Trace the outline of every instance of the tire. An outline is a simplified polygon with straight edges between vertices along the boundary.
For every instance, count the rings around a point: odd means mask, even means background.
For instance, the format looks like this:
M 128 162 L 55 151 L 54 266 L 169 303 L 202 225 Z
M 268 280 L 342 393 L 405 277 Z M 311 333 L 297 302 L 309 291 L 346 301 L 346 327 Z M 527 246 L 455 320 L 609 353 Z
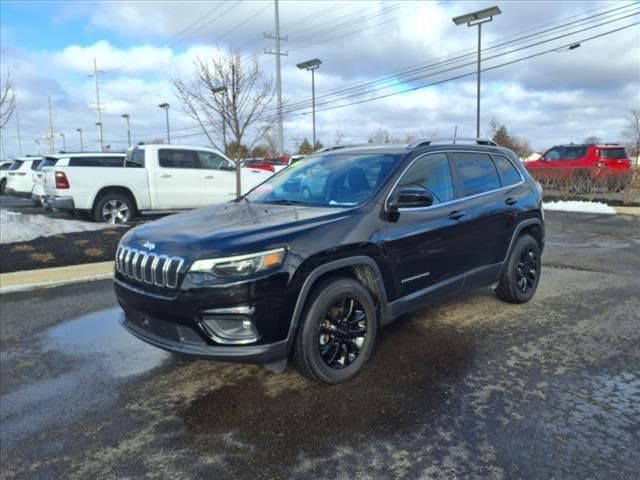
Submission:
M 312 292 L 305 308 L 294 344 L 293 363 L 301 374 L 314 381 L 329 385 L 337 384 L 351 379 L 360 373 L 371 354 L 377 332 L 377 322 L 375 306 L 369 291 L 358 281 L 344 277 L 334 277 L 321 282 Z
M 93 218 L 96 222 L 116 224 L 125 223 L 132 219 L 134 212 L 134 203 L 129 195 L 117 193 L 107 193 L 98 199 L 94 207 L 92 214 Z
M 5 195 L 6 185 L 6 179 L 2 179 L 1 181 L 0 179 L 0 195 Z
M 523 234 L 518 239 L 508 259 L 506 269 L 503 273 L 498 285 L 495 290 L 497 297 L 504 301 L 512 303 L 524 303 L 530 300 L 534 295 L 538 285 L 540 276 L 541 268 L 540 249 L 538 244 L 534 238 L 527 234 Z

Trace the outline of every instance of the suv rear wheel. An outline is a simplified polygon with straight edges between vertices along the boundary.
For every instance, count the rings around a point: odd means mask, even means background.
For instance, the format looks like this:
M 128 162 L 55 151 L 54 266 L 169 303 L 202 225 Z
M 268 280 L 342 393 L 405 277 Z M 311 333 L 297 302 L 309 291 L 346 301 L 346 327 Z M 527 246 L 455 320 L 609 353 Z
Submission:
M 523 234 L 518 239 L 511 253 L 505 270 L 495 291 L 496 295 L 502 300 L 513 303 L 524 303 L 530 300 L 536 291 L 540 275 L 541 262 L 539 245 L 534 238 L 527 234 Z
M 305 310 L 298 330 L 294 347 L 293 361 L 300 373 L 312 380 L 327 384 L 337 384 L 348 380 L 356 376 L 367 362 L 373 348 L 377 331 L 377 322 L 374 302 L 368 290 L 360 283 L 350 278 L 341 277 L 325 280 L 314 290 Z

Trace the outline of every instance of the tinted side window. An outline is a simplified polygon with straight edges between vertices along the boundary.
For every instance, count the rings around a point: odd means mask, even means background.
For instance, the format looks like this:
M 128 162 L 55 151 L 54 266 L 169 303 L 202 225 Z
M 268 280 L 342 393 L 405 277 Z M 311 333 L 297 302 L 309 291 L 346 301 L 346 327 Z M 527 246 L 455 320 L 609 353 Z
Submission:
M 496 168 L 489 155 L 480 153 L 453 153 L 452 156 L 456 170 L 462 186 L 463 195 L 468 196 L 477 194 L 501 188 L 500 182 Z
M 69 166 L 90 167 L 122 167 L 124 162 L 124 157 L 88 157 L 74 157 L 69 160 Z
M 15 160 L 11 165 L 9 169 L 10 170 L 12 171 L 17 170 L 21 167 L 24 162 L 19 160 Z
M 454 187 L 450 170 L 446 154 L 442 153 L 437 153 L 424 156 L 416 160 L 403 175 L 398 184 L 398 187 L 413 186 L 420 186 L 426 189 L 433 194 L 434 199 L 433 204 L 443 203 L 454 199 Z
M 599 149 L 600 154 L 599 157 L 606 159 L 626 159 L 627 157 L 626 150 L 623 148 L 613 148 L 609 149 Z
M 125 167 L 144 168 L 145 164 L 145 151 L 141 148 L 136 147 L 126 153 L 125 162 Z
M 501 156 L 493 156 L 493 158 L 499 171 L 502 183 L 502 186 L 508 186 L 513 185 L 518 183 L 522 180 L 520 174 L 517 170 L 515 166 L 506 158 Z
M 198 157 L 196 152 L 191 150 L 171 149 L 160 149 L 158 153 L 159 157 L 159 166 L 165 168 L 173 168 L 196 169 L 200 168 L 200 165 L 198 161 Z
M 11 164 L 7 163 L 8 164 L 4 164 L 0 165 L 0 170 L 8 170 Z
M 32 162 L 31 169 L 32 170 L 37 170 L 42 160 L 35 160 Z
M 217 154 L 212 152 L 199 151 L 195 153 L 197 153 L 198 159 L 200 166 L 204 169 L 227 170 L 234 170 L 233 164 L 226 159 Z

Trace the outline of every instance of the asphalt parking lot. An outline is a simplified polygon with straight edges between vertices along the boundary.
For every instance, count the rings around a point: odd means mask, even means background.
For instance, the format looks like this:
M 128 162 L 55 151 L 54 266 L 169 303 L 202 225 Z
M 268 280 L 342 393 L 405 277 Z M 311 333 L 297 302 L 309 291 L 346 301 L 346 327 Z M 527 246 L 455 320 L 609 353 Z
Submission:
M 640 445 L 640 216 L 551 213 L 547 214 L 547 244 L 540 287 L 532 302 L 521 306 L 502 303 L 485 289 L 411 314 L 380 332 L 374 355 L 364 373 L 347 384 L 329 388 L 310 383 L 293 371 L 278 375 L 257 367 L 180 359 L 145 344 L 126 334 L 117 323 L 118 309 L 108 280 L 33 292 L 3 295 L 0 300 L 0 406 L 3 479 L 230 478 L 285 478 L 586 479 L 637 479 Z

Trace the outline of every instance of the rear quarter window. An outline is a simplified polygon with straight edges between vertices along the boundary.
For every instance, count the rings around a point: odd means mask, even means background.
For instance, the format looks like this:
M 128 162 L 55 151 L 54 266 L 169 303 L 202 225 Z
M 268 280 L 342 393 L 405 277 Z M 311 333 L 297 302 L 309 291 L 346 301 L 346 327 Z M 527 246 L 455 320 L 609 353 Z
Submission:
M 493 158 L 500 175 L 502 186 L 508 186 L 513 185 L 519 183 L 522 179 L 520 174 L 514 165 L 505 157 L 497 155 L 499 156 L 493 156 Z
M 608 148 L 606 149 L 599 149 L 599 157 L 605 159 L 627 159 L 627 154 L 625 148 Z
M 38 167 L 42 161 L 43 160 L 35 160 L 32 162 L 31 169 L 31 170 L 35 170 L 34 171 L 38 169 Z
M 493 162 L 488 154 L 471 152 L 467 153 L 460 153 L 456 152 L 451 154 L 461 186 L 463 196 L 469 196 L 478 194 L 501 188 L 500 178 Z
M 9 169 L 10 171 L 14 171 L 20 169 L 20 168 L 24 162 L 19 160 L 15 160 L 11 165 Z

